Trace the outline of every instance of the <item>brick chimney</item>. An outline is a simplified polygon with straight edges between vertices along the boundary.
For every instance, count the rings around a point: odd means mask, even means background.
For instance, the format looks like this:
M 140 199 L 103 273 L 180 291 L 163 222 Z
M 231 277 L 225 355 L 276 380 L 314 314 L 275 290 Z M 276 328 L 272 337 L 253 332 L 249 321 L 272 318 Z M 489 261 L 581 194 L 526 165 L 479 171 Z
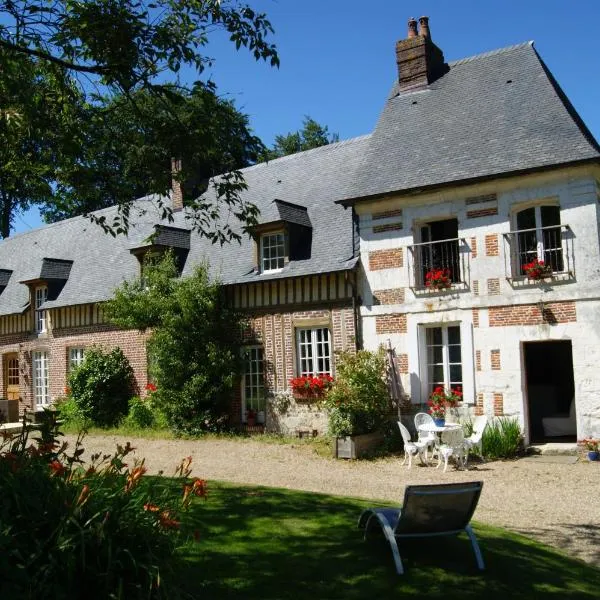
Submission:
M 398 41 L 396 45 L 396 55 L 399 77 L 399 88 L 401 93 L 424 88 L 448 71 L 448 67 L 445 63 L 443 53 L 431 40 L 428 17 L 424 16 L 419 19 L 420 30 L 417 35 L 417 24 L 414 18 L 409 19 L 407 39 Z
M 172 158 L 171 161 L 172 185 L 171 193 L 172 211 L 179 211 L 183 209 L 183 189 L 182 182 L 175 177 L 180 174 L 182 167 L 181 159 Z

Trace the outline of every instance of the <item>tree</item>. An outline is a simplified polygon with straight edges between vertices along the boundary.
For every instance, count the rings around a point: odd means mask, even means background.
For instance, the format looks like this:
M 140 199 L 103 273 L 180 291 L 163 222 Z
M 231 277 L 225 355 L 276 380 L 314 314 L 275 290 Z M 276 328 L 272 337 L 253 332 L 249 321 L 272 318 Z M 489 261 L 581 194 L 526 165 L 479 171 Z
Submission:
M 144 265 L 144 281 L 125 282 L 106 305 L 105 310 L 111 321 L 120 327 L 152 327 L 152 334 L 148 342 L 149 368 L 157 390 L 152 392 L 152 400 L 158 410 L 163 411 L 171 428 L 177 433 L 196 434 L 225 427 L 227 420 L 227 412 L 235 384 L 241 372 L 240 337 L 242 326 L 240 316 L 223 302 L 222 291 L 218 282 L 209 280 L 207 265 L 199 265 L 192 275 L 181 279 L 176 278 L 177 272 L 173 255 L 168 253 L 157 263 Z
M 257 60 L 264 60 L 275 66 L 279 64 L 276 48 L 267 40 L 273 29 L 265 15 L 236 0 L 155 0 L 151 2 L 118 0 L 56 0 L 52 2 L 0 0 L 0 50 L 17 64 L 26 61 L 45 70 L 53 67 L 52 87 L 56 90 L 73 89 L 78 93 L 69 99 L 71 112 L 82 122 L 82 139 L 74 138 L 82 144 L 90 142 L 89 136 L 99 133 L 97 121 L 107 115 L 93 110 L 128 102 L 132 127 L 150 143 L 154 141 L 156 127 L 141 106 L 150 102 L 149 96 L 169 110 L 173 108 L 174 84 L 178 86 L 183 97 L 204 90 L 204 102 L 212 93 L 214 105 L 218 104 L 215 84 L 203 77 L 205 69 L 214 63 L 204 51 L 214 30 L 224 30 L 237 48 L 246 47 Z M 242 204 L 239 193 L 245 187 L 237 164 L 229 175 L 214 185 L 221 204 L 245 224 L 253 223 L 253 211 Z M 89 171 L 84 174 L 58 168 L 55 163 L 50 163 L 61 176 L 49 183 L 52 197 L 47 204 L 51 205 L 58 194 L 66 195 L 65 205 L 47 209 L 47 214 L 57 216 L 71 203 L 77 188 L 90 191 L 94 186 L 82 184 L 81 179 L 94 180 Z M 123 219 L 114 226 L 103 224 L 113 232 L 127 230 L 128 209 L 138 188 L 136 180 L 126 183 L 118 195 L 111 183 L 100 193 L 122 207 Z M 199 202 L 192 207 L 195 213 L 193 224 L 210 237 L 221 242 L 236 237 L 231 230 L 214 236 L 206 225 L 219 210 L 213 203 Z M 144 192 L 163 194 L 168 191 L 171 166 L 169 157 L 159 165 L 161 174 L 150 181 Z M 223 141 L 218 134 L 224 130 L 217 126 L 209 129 L 198 143 L 202 143 L 205 156 L 209 156 Z M 61 128 L 51 129 L 53 123 L 51 119 L 47 130 L 35 132 L 34 140 L 41 140 L 50 132 L 57 133 L 71 154 L 72 147 L 77 146 Z M 90 151 L 83 147 L 84 164 L 102 166 L 112 182 L 121 165 L 90 160 Z M 196 81 L 186 88 L 176 79 L 183 66 L 196 72 Z M 174 137 L 184 133 L 186 124 L 173 110 Z M 236 121 L 220 104 L 219 118 L 224 117 L 223 128 L 235 127 Z M 0 111 L 20 111 L 20 107 L 9 105 L 0 96 Z M 84 207 L 97 205 L 98 197 L 90 197 L 83 202 Z M 209 169 L 199 175 L 203 181 L 216 174 Z M 37 203 L 40 194 L 32 194 L 30 200 Z M 79 162 L 82 158 L 76 155 L 70 162 Z M 169 207 L 164 205 L 165 214 L 169 217 Z M 96 172 L 96 181 L 104 174 Z M 228 142 L 234 135 L 224 136 Z
M 295 132 L 291 132 L 285 135 L 278 135 L 272 148 L 265 151 L 262 156 L 262 160 L 272 160 L 284 156 L 330 144 L 339 141 L 339 135 L 335 133 L 330 134 L 327 126 L 321 125 L 308 116 L 304 116 L 302 129 Z
M 149 189 L 168 189 L 171 184 L 171 173 L 163 168 L 175 156 L 185 156 L 184 173 L 179 175 L 191 186 L 186 187 L 189 197 L 195 197 L 205 190 L 211 177 L 254 163 L 265 146 L 249 129 L 247 117 L 239 112 L 231 102 L 220 98 L 202 86 L 197 86 L 190 91 L 172 88 L 166 96 L 160 97 L 141 91 L 129 98 L 119 95 L 101 107 L 87 107 L 80 120 L 85 141 L 82 146 L 79 160 L 66 165 L 61 174 L 60 186 L 51 201 L 43 206 L 42 213 L 49 222 L 89 212 L 115 204 L 115 199 L 125 200 L 145 195 Z M 214 210 L 214 219 L 195 222 L 196 229 L 207 235 L 220 236 L 225 240 L 231 225 L 219 219 L 219 210 Z M 246 211 L 241 220 L 247 220 L 254 216 L 253 207 L 239 199 L 237 210 Z M 144 114 L 144 130 L 139 127 L 139 114 Z M 208 200 L 204 199 L 206 210 L 198 211 L 202 216 L 208 209 Z

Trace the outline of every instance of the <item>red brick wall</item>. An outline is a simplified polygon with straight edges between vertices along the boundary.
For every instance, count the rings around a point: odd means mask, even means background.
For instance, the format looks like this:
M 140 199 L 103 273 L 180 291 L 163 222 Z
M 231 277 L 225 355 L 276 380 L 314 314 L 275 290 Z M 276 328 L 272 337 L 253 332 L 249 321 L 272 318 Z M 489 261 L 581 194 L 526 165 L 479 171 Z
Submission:
M 399 333 L 407 333 L 407 318 L 406 314 L 391 314 L 389 315 L 379 315 L 375 317 L 376 321 L 376 334 Z
M 36 351 L 48 351 L 49 390 L 50 399 L 54 401 L 65 394 L 68 363 L 68 352 L 71 347 L 86 347 L 97 345 L 110 349 L 119 346 L 133 368 L 138 393 L 146 387 L 147 375 L 146 341 L 150 332 L 141 333 L 137 330 L 122 331 L 107 325 L 98 325 L 50 331 L 47 334 L 39 337 L 32 334 L 21 334 L 17 336 L 1 336 L 0 345 L 2 355 L 13 352 L 18 352 L 20 373 L 21 414 L 26 408 L 34 408 L 32 361 L 32 353 Z M 3 367 L 0 382 L 2 393 L 4 394 Z
M 497 416 L 501 416 L 504 414 L 503 407 L 503 393 L 494 393 L 493 395 L 494 409 L 494 415 Z
M 403 267 L 403 248 L 396 248 L 394 249 L 386 249 L 369 252 L 369 270 L 372 271 L 393 268 L 399 268 Z
M 401 354 L 398 356 L 398 360 L 399 372 L 402 374 L 408 374 L 409 370 L 408 354 Z
M 538 304 L 531 304 L 510 306 L 492 307 L 489 308 L 489 327 L 516 326 L 537 325 L 546 324 L 577 322 L 575 302 L 571 301 L 564 302 L 550 302 L 544 304 L 543 314 Z
M 484 394 L 480 392 L 476 395 L 475 411 L 474 409 L 475 416 L 476 415 L 483 415 L 484 413 Z
M 497 234 L 490 234 L 485 236 L 485 242 L 486 256 L 490 257 L 499 255 L 498 236 Z
M 373 292 L 373 305 L 385 305 L 402 304 L 405 299 L 405 292 L 404 288 L 396 288 L 392 289 L 377 290 Z
M 473 327 L 475 328 L 479 327 L 479 310 L 478 308 L 474 308 L 472 309 L 472 313 Z
M 471 253 L 473 258 L 476 258 L 477 256 L 477 239 L 476 237 L 472 237 L 470 241 L 471 245 Z
M 491 350 L 490 356 L 491 362 L 491 369 L 494 370 L 501 370 L 501 357 L 499 348 L 494 350 Z
M 500 284 L 500 279 L 498 278 L 491 278 L 487 280 L 488 295 L 498 295 L 501 293 Z
M 481 352 L 480 350 L 476 350 L 475 354 L 476 370 L 477 371 L 481 371 Z

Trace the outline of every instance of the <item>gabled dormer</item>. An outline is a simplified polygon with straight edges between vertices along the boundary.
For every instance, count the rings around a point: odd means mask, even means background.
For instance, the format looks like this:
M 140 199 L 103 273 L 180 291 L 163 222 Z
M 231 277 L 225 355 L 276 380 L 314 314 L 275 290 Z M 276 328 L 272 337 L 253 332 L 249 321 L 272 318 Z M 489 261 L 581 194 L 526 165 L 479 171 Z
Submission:
M 263 221 L 249 229 L 250 233 L 255 241 L 256 270 L 261 273 L 274 273 L 282 270 L 291 261 L 307 260 L 311 255 L 312 233 L 312 225 L 306 207 L 278 199 L 275 199 L 267 211 L 263 213 Z
M 47 315 L 43 305 L 48 301 L 52 301 L 57 299 L 68 280 L 73 262 L 72 260 L 49 258 L 43 258 L 39 274 L 30 279 L 19 282 L 27 285 L 30 291 L 30 304 L 33 308 L 34 314 L 34 328 L 36 333 L 40 334 L 47 332 Z
M 155 225 L 153 233 L 141 243 L 131 248 L 130 251 L 139 260 L 141 270 L 144 263 L 149 257 L 154 256 L 160 257 L 168 250 L 172 251 L 175 257 L 177 269 L 179 274 L 182 272 L 190 249 L 190 243 L 191 233 L 189 229 L 163 225 Z

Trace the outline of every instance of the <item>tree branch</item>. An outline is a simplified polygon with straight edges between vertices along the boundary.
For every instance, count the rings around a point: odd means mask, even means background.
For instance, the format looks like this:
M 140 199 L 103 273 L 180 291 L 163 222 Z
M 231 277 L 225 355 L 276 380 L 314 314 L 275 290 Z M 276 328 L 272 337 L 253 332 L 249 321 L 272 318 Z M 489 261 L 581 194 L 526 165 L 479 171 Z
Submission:
M 67 61 L 54 56 L 50 53 L 21 46 L 0 38 L 0 46 L 10 50 L 39 58 L 58 65 L 70 70 L 85 73 L 91 73 L 101 75 L 109 72 L 111 70 L 107 67 L 81 65 Z

